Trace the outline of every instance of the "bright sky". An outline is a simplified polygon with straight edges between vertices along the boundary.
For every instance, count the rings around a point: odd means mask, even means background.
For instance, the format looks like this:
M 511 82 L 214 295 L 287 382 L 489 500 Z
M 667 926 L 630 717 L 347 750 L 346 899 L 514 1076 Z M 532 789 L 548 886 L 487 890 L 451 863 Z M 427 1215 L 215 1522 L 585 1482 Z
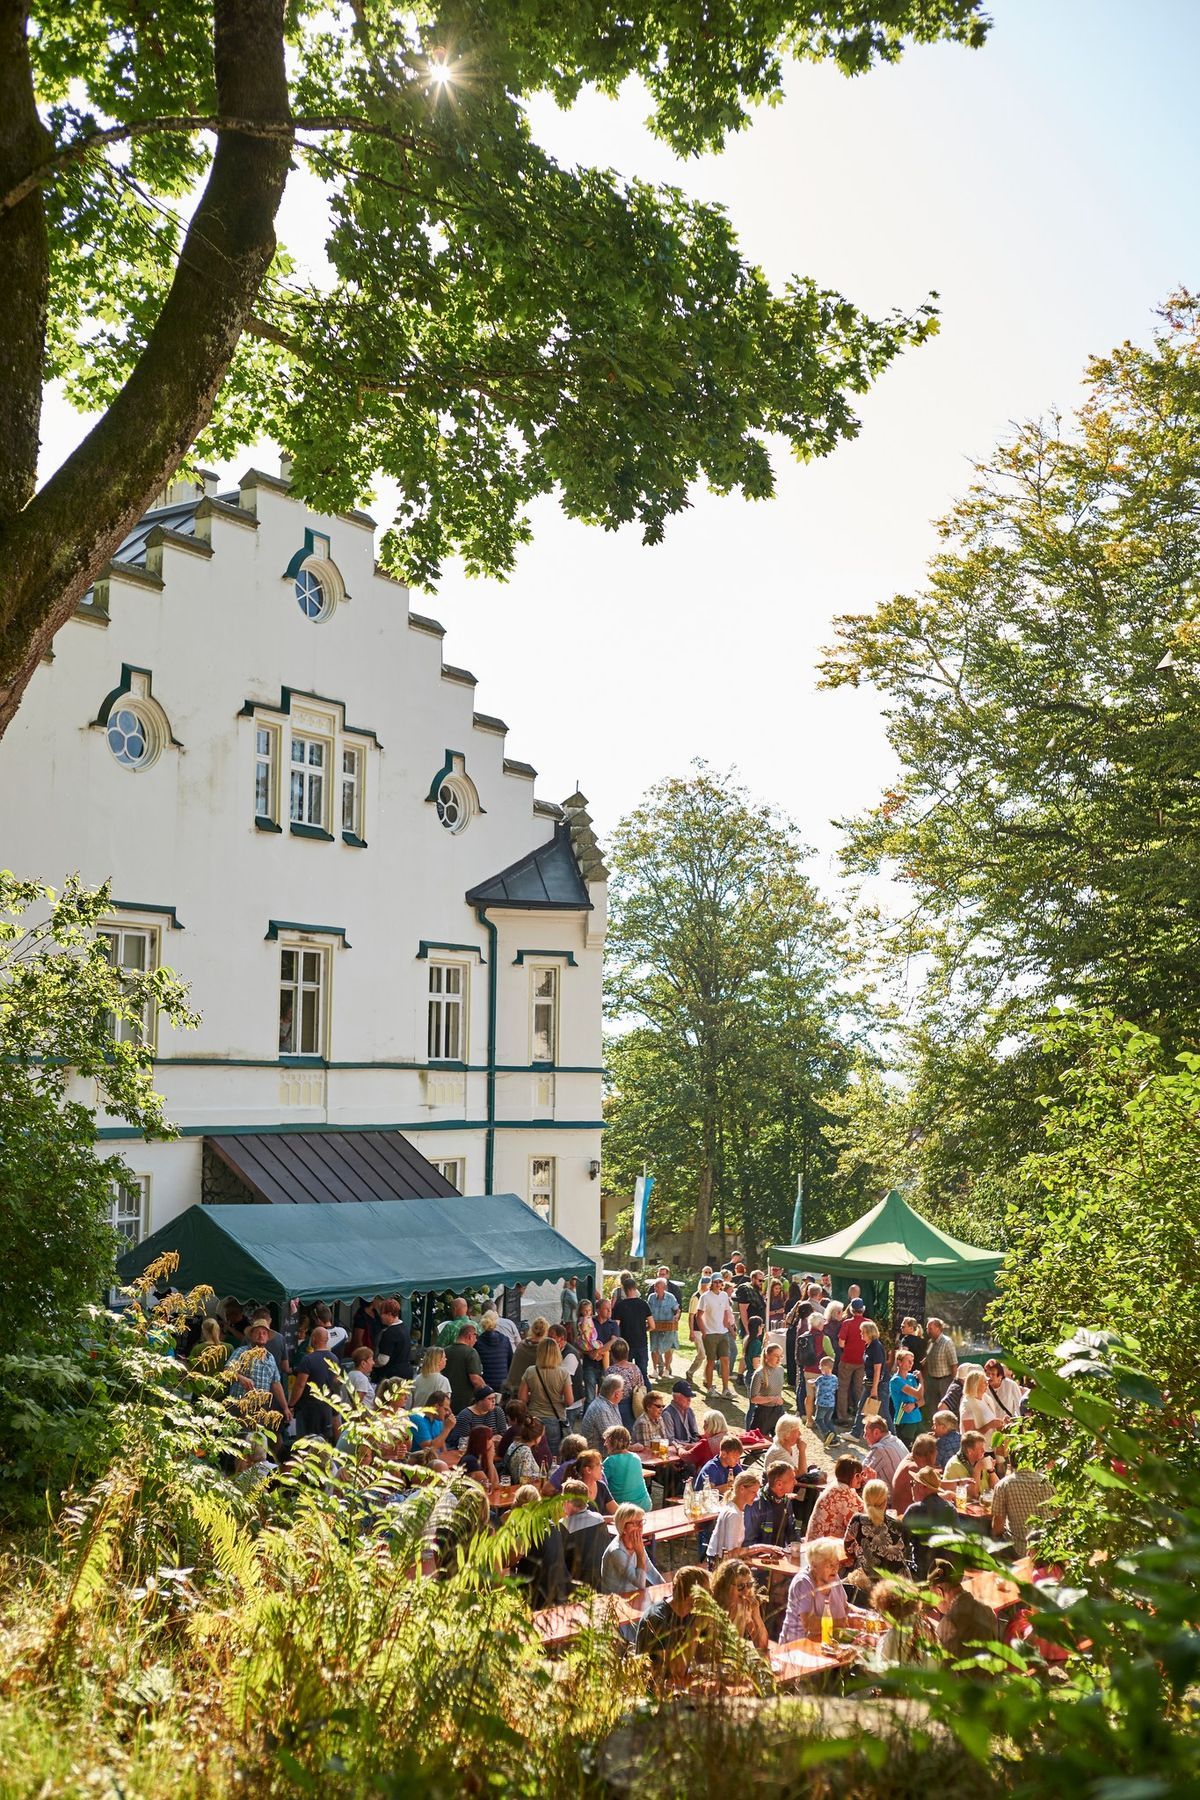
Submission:
M 932 288 L 941 294 L 941 336 L 900 360 L 861 404 L 862 435 L 827 461 L 801 468 L 779 450 L 777 499 L 752 505 L 699 492 L 658 549 L 644 549 L 635 529 L 611 535 L 566 522 L 551 503 L 537 508 L 534 539 L 509 584 L 471 582 L 449 569 L 438 596 L 413 599 L 447 624 L 446 657 L 478 675 L 477 706 L 509 721 L 508 753 L 536 764 L 541 796 L 559 800 L 580 780 L 602 833 L 656 780 L 700 756 L 719 767 L 737 766 L 750 789 L 792 815 L 817 853 L 812 872 L 825 884 L 837 879 L 835 820 L 871 803 L 892 768 L 875 695 L 817 691 L 814 668 L 835 617 L 916 585 L 936 541 L 932 524 L 970 480 L 970 466 L 1014 420 L 1075 403 L 1086 355 L 1148 332 L 1153 309 L 1175 286 L 1200 283 L 1195 261 L 1200 159 L 1194 100 L 1200 63 L 1200 0 L 993 0 L 994 29 L 982 53 L 945 46 L 911 51 L 900 66 L 851 82 L 822 67 L 791 71 L 786 104 L 763 115 L 720 156 L 680 165 L 645 131 L 643 98 L 585 99 L 568 116 L 538 105 L 535 127 L 556 155 L 676 183 L 728 207 L 746 252 L 780 285 L 792 272 L 810 275 L 872 312 L 915 308 Z M 60 456 L 80 427 L 56 407 L 47 422 L 47 455 Z M 304 253 L 304 207 L 293 195 L 280 235 Z

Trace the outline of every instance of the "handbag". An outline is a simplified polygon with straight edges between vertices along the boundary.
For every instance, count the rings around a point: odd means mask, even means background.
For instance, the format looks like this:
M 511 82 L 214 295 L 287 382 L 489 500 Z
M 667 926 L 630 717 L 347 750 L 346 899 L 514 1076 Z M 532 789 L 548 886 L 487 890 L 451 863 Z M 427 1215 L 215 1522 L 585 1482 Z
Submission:
M 565 1418 L 547 1387 L 541 1370 L 534 1366 L 530 1372 L 536 1375 L 543 1392 L 544 1397 L 548 1402 L 554 1417 L 560 1428 L 565 1424 Z
M 863 1403 L 862 1410 L 863 1418 L 879 1417 L 881 1411 L 881 1406 L 879 1400 L 875 1398 L 866 1398 Z

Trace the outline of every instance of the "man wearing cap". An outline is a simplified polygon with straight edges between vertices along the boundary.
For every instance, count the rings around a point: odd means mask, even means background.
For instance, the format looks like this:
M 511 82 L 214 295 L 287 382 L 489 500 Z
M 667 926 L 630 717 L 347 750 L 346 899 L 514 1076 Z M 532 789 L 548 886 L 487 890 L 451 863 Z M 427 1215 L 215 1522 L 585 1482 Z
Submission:
M 701 1435 L 694 1416 L 692 1405 L 695 1390 L 686 1379 L 674 1381 L 671 1402 L 664 1410 L 662 1418 L 663 1435 L 670 1444 L 686 1446 L 696 1443 Z
M 838 1365 L 838 1424 L 849 1425 L 856 1416 L 864 1382 L 865 1344 L 861 1329 L 865 1314 L 865 1304 L 860 1296 L 850 1301 L 850 1309 L 839 1330 L 840 1358 Z
M 477 1390 L 471 1403 L 458 1414 L 446 1441 L 446 1449 L 461 1449 L 472 1430 L 479 1426 L 489 1427 L 499 1438 L 507 1428 L 507 1421 L 499 1403 L 499 1397 L 491 1387 L 485 1386 Z

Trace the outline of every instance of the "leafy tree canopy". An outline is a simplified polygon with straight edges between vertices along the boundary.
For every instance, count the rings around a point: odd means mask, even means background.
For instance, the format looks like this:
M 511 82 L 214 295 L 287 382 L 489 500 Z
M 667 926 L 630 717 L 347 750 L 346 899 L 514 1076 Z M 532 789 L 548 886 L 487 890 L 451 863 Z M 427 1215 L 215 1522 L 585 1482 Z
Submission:
M 1129 1343 L 1154 1393 L 1166 1395 L 1168 1417 L 1156 1428 L 1156 1450 L 1193 1486 L 1200 1460 L 1192 1422 L 1200 1411 L 1200 1376 L 1189 1326 L 1200 1310 L 1200 1056 L 1190 1052 L 1167 1055 L 1157 1037 L 1102 1013 L 1061 1013 L 1041 1033 L 1046 1054 L 1058 1070 L 1058 1095 L 1046 1108 L 1041 1144 L 1018 1168 L 1020 1197 L 1010 1210 L 1008 1251 L 991 1320 L 1002 1344 L 1037 1366 L 1085 1320 L 1101 1320 L 1106 1331 Z M 1121 1483 L 1082 1479 L 1095 1447 L 1071 1429 L 1065 1412 L 1039 1400 L 1043 1442 L 1063 1459 L 1064 1541 L 1076 1549 L 1135 1543 L 1141 1526 Z M 1120 1424 L 1126 1431 L 1144 1422 L 1145 1383 L 1133 1383 L 1117 1391 Z M 1121 1456 L 1111 1430 L 1103 1438 Z
M 649 1162 L 660 1182 L 655 1204 L 693 1223 L 692 1265 L 701 1265 L 714 1210 L 745 1234 L 750 1249 L 788 1228 L 798 1173 L 808 1174 L 810 1198 L 821 1195 L 823 1167 L 833 1160 L 822 1135 L 824 1091 L 844 1079 L 856 999 L 841 986 L 847 967 L 842 926 L 803 873 L 807 853 L 790 822 L 750 798 L 735 780 L 696 763 L 688 777 L 662 780 L 618 827 L 611 843 L 610 917 L 606 947 L 609 1014 L 624 1031 L 607 1050 L 613 1085 L 605 1150 L 610 1180 L 628 1183 Z
M 888 601 L 870 616 L 844 618 L 825 670 L 828 684 L 872 682 L 884 696 L 901 777 L 871 813 L 849 825 L 848 861 L 856 870 L 889 871 L 914 894 L 912 907 L 890 935 L 893 950 L 931 958 L 930 1007 L 944 1017 L 954 1001 L 961 1017 L 1013 999 L 1043 1010 L 1061 996 L 1104 1005 L 1175 1034 L 1200 1021 L 1200 732 L 1196 706 L 1200 659 L 1200 299 L 1180 293 L 1167 305 L 1149 347 L 1128 343 L 1089 364 L 1087 395 L 1072 425 L 1057 416 L 1026 427 L 979 469 L 979 481 L 941 527 L 945 548 L 932 562 L 925 590 Z
M 53 1343 L 59 1333 L 74 1334 L 86 1304 L 98 1301 L 111 1283 L 119 1242 L 107 1223 L 112 1185 L 130 1175 L 121 1158 L 96 1155 L 95 1140 L 97 1110 L 136 1127 L 149 1137 L 169 1136 L 162 1100 L 152 1087 L 152 1048 L 136 1034 L 151 1007 L 177 1025 L 194 1024 L 181 983 L 164 967 L 143 974 L 115 970 L 94 927 L 109 912 L 110 889 L 89 890 L 73 879 L 58 893 L 0 870 L 0 1240 L 6 1249 L 0 1268 L 0 1340 L 6 1344 Z M 94 1083 L 95 1105 L 80 1099 L 80 1080 Z M 135 1035 L 114 1041 L 115 1021 L 134 1028 Z
M 541 91 L 568 105 L 586 83 L 612 94 L 633 75 L 649 90 L 654 130 L 684 155 L 715 147 L 781 91 L 784 58 L 829 59 L 849 75 L 898 58 L 908 42 L 983 42 L 981 0 L 834 0 L 721 7 L 544 5 L 532 0 L 394 8 L 376 0 L 228 0 L 72 6 L 15 1 L 0 8 L 0 243 L 6 272 L 6 334 L 0 349 L 0 532 L 7 576 L 0 602 L 0 729 L 57 628 L 187 451 L 222 458 L 268 434 L 292 451 L 297 489 L 317 506 L 338 510 L 367 497 L 377 475 L 395 477 L 403 497 L 381 557 L 397 575 L 427 585 L 451 552 L 474 570 L 503 575 L 527 533 L 528 502 L 553 491 L 571 516 L 612 527 L 636 520 L 652 543 L 695 481 L 761 498 L 773 489 L 766 437 L 781 435 L 801 457 L 821 455 L 858 429 L 851 401 L 896 354 L 932 329 L 930 307 L 876 321 L 802 276 L 777 293 L 741 256 L 723 210 L 606 170 L 561 167 L 534 143 L 524 102 Z M 276 242 L 274 218 L 293 167 L 308 169 L 325 222 L 326 271 L 311 280 Z M 51 378 L 102 420 L 35 496 L 40 396 Z

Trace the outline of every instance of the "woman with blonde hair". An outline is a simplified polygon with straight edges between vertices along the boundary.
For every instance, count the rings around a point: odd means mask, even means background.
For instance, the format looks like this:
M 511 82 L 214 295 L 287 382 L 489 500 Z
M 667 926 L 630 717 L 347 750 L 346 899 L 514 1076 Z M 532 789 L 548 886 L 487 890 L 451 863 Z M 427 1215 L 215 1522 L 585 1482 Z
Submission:
M 527 1336 L 514 1353 L 508 1374 L 508 1387 L 515 1392 L 519 1390 L 520 1384 L 527 1370 L 534 1365 L 538 1346 L 547 1339 L 549 1327 L 546 1319 L 539 1316 L 532 1321 Z
M 481 1363 L 484 1381 L 499 1394 L 509 1387 L 509 1370 L 515 1354 L 512 1344 L 506 1334 L 500 1330 L 498 1315 L 493 1307 L 483 1313 L 475 1347 Z
M 767 1654 L 768 1632 L 762 1617 L 754 1574 L 749 1565 L 739 1558 L 729 1558 L 718 1565 L 712 1575 L 711 1590 L 713 1600 L 726 1614 L 738 1635 L 749 1642 L 762 1654 Z
M 446 1360 L 445 1348 L 433 1346 L 426 1350 L 422 1359 L 419 1372 L 413 1383 L 411 1402 L 413 1408 L 424 1406 L 438 1393 L 451 1394 L 450 1382 L 443 1372 Z
M 804 1422 L 797 1414 L 785 1413 L 776 1420 L 773 1439 L 766 1452 L 764 1464 L 785 1462 L 798 1472 L 801 1468 L 802 1456 L 807 1467 L 807 1456 L 804 1446 Z
M 839 1574 L 843 1556 L 843 1542 L 836 1538 L 816 1538 L 806 1545 L 805 1567 L 791 1581 L 780 1638 L 784 1642 L 802 1638 L 821 1639 L 822 1621 L 827 1617 L 836 1625 L 845 1623 L 849 1615 L 849 1604 Z
M 877 1478 L 866 1482 L 860 1492 L 865 1511 L 850 1518 L 845 1534 L 844 1550 L 852 1565 L 846 1579 L 855 1588 L 865 1591 L 881 1576 L 911 1575 L 911 1558 L 908 1540 L 899 1522 L 888 1516 L 889 1494 L 888 1484 Z
M 978 1432 L 984 1436 L 986 1446 L 990 1447 L 999 1425 L 1004 1422 L 999 1408 L 993 1401 L 985 1370 L 974 1366 L 965 1377 L 962 1400 L 959 1409 L 959 1433 Z
M 543 1425 L 551 1452 L 557 1455 L 566 1427 L 567 1409 L 573 1405 L 573 1395 L 570 1379 L 563 1369 L 561 1353 L 557 1342 L 543 1333 L 535 1349 L 535 1359 L 522 1378 L 517 1397 Z

